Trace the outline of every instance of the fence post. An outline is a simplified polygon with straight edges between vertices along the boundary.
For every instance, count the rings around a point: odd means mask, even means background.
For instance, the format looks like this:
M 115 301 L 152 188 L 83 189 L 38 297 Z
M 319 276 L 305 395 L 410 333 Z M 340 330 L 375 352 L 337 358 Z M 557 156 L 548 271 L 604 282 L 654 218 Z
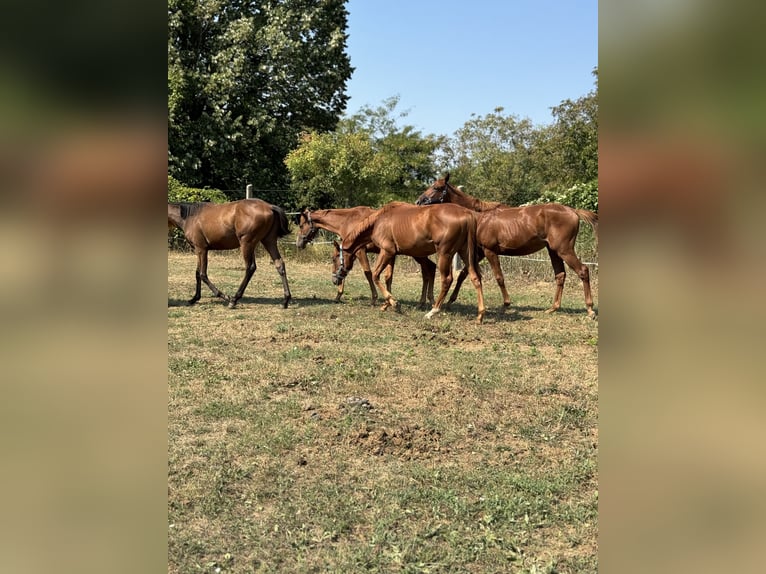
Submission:
M 246 189 L 246 199 L 252 199 L 252 194 L 253 188 L 252 184 L 247 184 Z

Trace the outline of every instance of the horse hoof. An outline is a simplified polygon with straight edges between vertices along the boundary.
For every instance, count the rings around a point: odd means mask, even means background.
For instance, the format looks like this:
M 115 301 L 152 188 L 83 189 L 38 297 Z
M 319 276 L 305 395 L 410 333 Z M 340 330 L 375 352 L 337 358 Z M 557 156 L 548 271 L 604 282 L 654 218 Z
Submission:
M 432 310 L 427 313 L 426 312 L 425 318 L 430 319 L 436 315 L 439 311 L 438 309 L 432 309 Z
M 556 307 L 552 307 L 544 311 L 546 312 L 544 313 L 549 314 L 553 313 L 558 310 L 557 309 Z
M 188 301 L 188 305 L 191 306 L 192 306 L 197 303 L 197 301 L 200 299 L 192 299 Z
M 236 306 L 237 302 L 235 301 L 230 301 L 228 304 L 228 308 L 230 309 L 234 309 Z

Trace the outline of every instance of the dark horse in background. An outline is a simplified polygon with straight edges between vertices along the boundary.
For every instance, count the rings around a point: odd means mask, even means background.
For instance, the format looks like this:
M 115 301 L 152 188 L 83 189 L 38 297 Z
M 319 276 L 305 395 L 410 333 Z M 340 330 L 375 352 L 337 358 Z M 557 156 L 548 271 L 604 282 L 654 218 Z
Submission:
M 269 254 L 281 278 L 284 290 L 283 308 L 287 308 L 291 298 L 284 262 L 278 249 L 277 240 L 289 233 L 289 223 L 283 209 L 259 199 L 246 199 L 222 204 L 208 203 L 168 203 L 168 226 L 180 228 L 197 255 L 196 284 L 195 294 L 188 304 L 195 304 L 201 298 L 201 281 L 205 283 L 215 295 L 229 302 L 229 307 L 234 308 L 244 292 L 256 269 L 255 254 L 256 245 L 260 242 Z M 245 264 L 245 275 L 235 295 L 230 298 L 223 293 L 207 278 L 208 250 L 227 250 L 240 248 Z
M 353 254 L 371 241 L 381 250 L 373 271 L 373 279 L 380 290 L 386 302 L 383 308 L 398 307 L 398 303 L 380 281 L 380 275 L 385 266 L 394 263 L 397 253 L 417 257 L 426 257 L 435 253 L 439 255 L 438 266 L 441 277 L 441 289 L 432 309 L 425 317 L 430 318 L 439 312 L 453 279 L 452 272 L 452 258 L 456 253 L 460 254 L 477 292 L 478 312 L 477 322 L 481 323 L 485 312 L 481 278 L 477 265 L 476 216 L 474 212 L 455 205 L 438 205 L 422 207 L 400 202 L 392 202 L 375 211 L 361 222 L 342 242 L 340 253 L 340 267 L 332 279 L 336 284 L 346 276 L 353 264 Z
M 342 238 L 346 237 L 362 220 L 373 213 L 374 209 L 366 206 L 359 206 L 352 208 L 324 209 L 318 210 L 303 209 L 296 215 L 295 222 L 298 226 L 296 245 L 299 249 L 304 249 L 308 243 L 314 239 L 319 229 L 324 229 L 336 234 Z M 426 257 L 415 257 L 421 268 L 423 285 L 421 290 L 420 307 L 425 307 L 426 298 L 433 306 L 434 300 L 433 294 L 436 265 Z M 372 242 L 358 249 L 354 256 L 359 260 L 371 290 L 372 304 L 376 303 L 378 298 L 367 253 L 380 253 L 378 248 Z M 339 263 L 338 253 L 340 248 L 337 242 L 333 241 L 335 249 L 333 256 L 333 274 L 337 274 Z M 391 290 L 393 274 L 393 265 L 388 265 L 386 269 L 385 281 L 387 289 Z M 335 301 L 339 302 L 343 294 L 345 281 L 341 280 L 337 286 L 337 293 Z
M 574 208 L 554 203 L 515 207 L 511 207 L 495 202 L 485 202 L 467 194 L 449 183 L 449 172 L 443 178 L 438 180 L 417 199 L 417 205 L 425 205 L 454 203 L 478 212 L 477 240 L 490 264 L 503 296 L 504 306 L 508 307 L 510 302 L 499 260 L 499 255 L 518 256 L 531 254 L 546 247 L 555 273 L 556 288 L 553 304 L 545 313 L 550 313 L 559 310 L 566 276 L 564 262 L 581 278 L 588 317 L 594 316 L 589 270 L 579 259 L 574 249 L 581 218 L 593 227 L 597 239 L 598 223 L 598 214 L 592 211 Z M 448 306 L 456 299 L 466 275 L 465 269 L 459 276 Z

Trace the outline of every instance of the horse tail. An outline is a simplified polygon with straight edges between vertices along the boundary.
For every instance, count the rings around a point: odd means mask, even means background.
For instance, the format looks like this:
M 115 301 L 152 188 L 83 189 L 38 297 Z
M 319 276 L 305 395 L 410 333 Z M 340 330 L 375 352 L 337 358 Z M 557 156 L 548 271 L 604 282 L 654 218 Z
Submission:
M 289 234 L 289 222 L 284 209 L 276 205 L 272 205 L 271 208 L 274 215 L 276 219 L 275 221 L 278 225 L 277 237 L 283 237 Z
M 477 263 L 479 259 L 479 251 L 480 247 L 477 241 L 477 217 L 472 213 L 470 213 L 471 216 L 469 220 L 468 229 L 468 269 L 474 269 L 477 275 L 481 278 L 480 266 Z
M 575 209 L 576 212 L 579 218 L 585 221 L 590 224 L 594 231 L 596 242 L 596 247 L 598 247 L 598 226 L 599 220 L 598 213 L 589 210 L 581 209 Z

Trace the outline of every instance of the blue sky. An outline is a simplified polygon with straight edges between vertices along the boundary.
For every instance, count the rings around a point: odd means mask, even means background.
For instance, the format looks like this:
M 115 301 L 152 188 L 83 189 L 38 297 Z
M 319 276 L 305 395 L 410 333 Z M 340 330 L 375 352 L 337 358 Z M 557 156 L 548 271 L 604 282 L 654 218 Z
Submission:
M 575 99 L 588 93 L 594 86 L 593 69 L 598 63 L 598 35 L 597 0 L 348 0 L 348 51 L 355 70 L 347 86 L 349 100 L 346 112 L 350 115 L 366 105 L 376 107 L 389 97 L 399 95 L 397 111 L 410 111 L 399 125 L 410 124 L 425 134 L 451 135 L 475 114 L 486 115 L 501 105 L 507 114 L 530 119 L 536 124 L 549 124 L 553 119 L 549 109 L 565 99 Z

